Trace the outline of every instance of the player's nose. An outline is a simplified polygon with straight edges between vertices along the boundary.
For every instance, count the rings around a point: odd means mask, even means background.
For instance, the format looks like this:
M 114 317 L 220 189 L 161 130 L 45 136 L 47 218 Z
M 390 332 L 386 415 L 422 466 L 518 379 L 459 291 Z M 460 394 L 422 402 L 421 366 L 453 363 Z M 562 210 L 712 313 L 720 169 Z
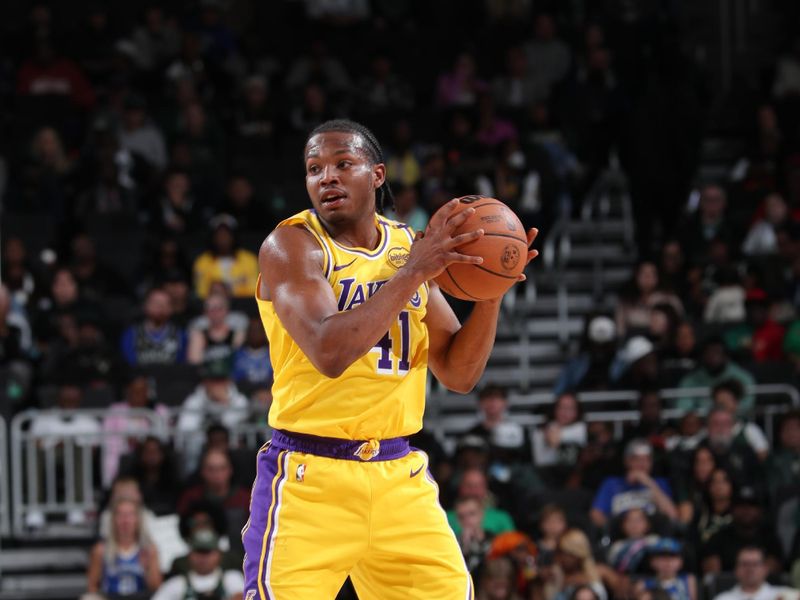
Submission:
M 330 165 L 326 165 L 322 170 L 320 181 L 320 185 L 326 185 L 338 181 L 338 173 L 335 167 Z

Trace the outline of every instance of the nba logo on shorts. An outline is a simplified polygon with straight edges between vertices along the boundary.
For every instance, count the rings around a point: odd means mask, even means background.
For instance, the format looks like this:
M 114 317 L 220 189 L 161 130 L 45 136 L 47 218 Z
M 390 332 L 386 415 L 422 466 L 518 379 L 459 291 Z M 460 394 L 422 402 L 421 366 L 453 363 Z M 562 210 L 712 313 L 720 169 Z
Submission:
M 304 464 L 299 464 L 296 470 L 296 481 L 299 482 L 303 482 L 304 480 L 304 475 L 306 467 L 306 465 Z
M 253 589 L 249 590 L 248 589 L 246 596 L 245 595 L 245 600 L 253 600 L 255 597 L 257 590 Z

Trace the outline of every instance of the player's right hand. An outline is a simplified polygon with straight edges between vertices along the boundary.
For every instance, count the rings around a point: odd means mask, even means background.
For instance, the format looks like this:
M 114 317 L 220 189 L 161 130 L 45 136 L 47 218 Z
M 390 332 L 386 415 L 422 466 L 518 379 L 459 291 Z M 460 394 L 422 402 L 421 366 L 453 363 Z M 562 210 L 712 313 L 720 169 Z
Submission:
M 481 229 L 459 234 L 454 232 L 475 212 L 475 208 L 467 208 L 454 215 L 455 211 L 459 204 L 457 197 L 446 204 L 433 215 L 425 230 L 424 234 L 418 233 L 411 248 L 409 259 L 404 268 L 410 270 L 419 276 L 424 282 L 433 279 L 443 272 L 449 264 L 456 263 L 480 264 L 484 261 L 482 257 L 463 254 L 456 250 L 459 246 L 479 239 L 485 232 Z

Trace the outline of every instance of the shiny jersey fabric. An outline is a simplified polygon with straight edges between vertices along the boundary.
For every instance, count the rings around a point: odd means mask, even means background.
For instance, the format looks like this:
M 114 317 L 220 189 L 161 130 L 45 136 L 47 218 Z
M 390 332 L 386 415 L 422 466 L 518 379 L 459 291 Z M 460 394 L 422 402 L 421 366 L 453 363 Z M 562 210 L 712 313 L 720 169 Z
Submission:
M 259 297 L 260 281 L 256 288 L 256 297 L 261 318 L 269 341 L 271 361 L 274 369 L 273 399 L 269 415 L 269 424 L 272 428 L 313 435 L 353 440 L 382 439 L 409 435 L 421 429 L 422 425 L 428 357 L 428 331 L 424 322 L 429 291 L 427 285 L 421 286 L 400 313 L 387 334 L 373 349 L 358 359 L 337 378 L 328 378 L 318 371 L 282 325 L 271 302 Z M 378 215 L 375 222 L 380 234 L 379 243 L 374 250 L 346 247 L 332 239 L 313 210 L 306 210 L 281 222 L 277 227 L 300 226 L 310 232 L 322 250 L 324 275 L 330 284 L 340 312 L 356 308 L 379 290 L 407 261 L 414 233 L 406 226 Z

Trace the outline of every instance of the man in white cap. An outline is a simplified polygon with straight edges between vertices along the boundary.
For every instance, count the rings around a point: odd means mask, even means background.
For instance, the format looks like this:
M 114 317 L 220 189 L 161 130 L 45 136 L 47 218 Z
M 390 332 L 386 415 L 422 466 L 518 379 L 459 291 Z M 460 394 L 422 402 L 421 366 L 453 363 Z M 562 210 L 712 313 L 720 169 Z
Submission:
M 565 364 L 553 388 L 553 393 L 557 396 L 569 391 L 600 389 L 609 389 L 611 379 L 611 367 L 616 349 L 616 326 L 613 320 L 607 316 L 598 315 L 587 321 L 582 347 L 580 353 Z

